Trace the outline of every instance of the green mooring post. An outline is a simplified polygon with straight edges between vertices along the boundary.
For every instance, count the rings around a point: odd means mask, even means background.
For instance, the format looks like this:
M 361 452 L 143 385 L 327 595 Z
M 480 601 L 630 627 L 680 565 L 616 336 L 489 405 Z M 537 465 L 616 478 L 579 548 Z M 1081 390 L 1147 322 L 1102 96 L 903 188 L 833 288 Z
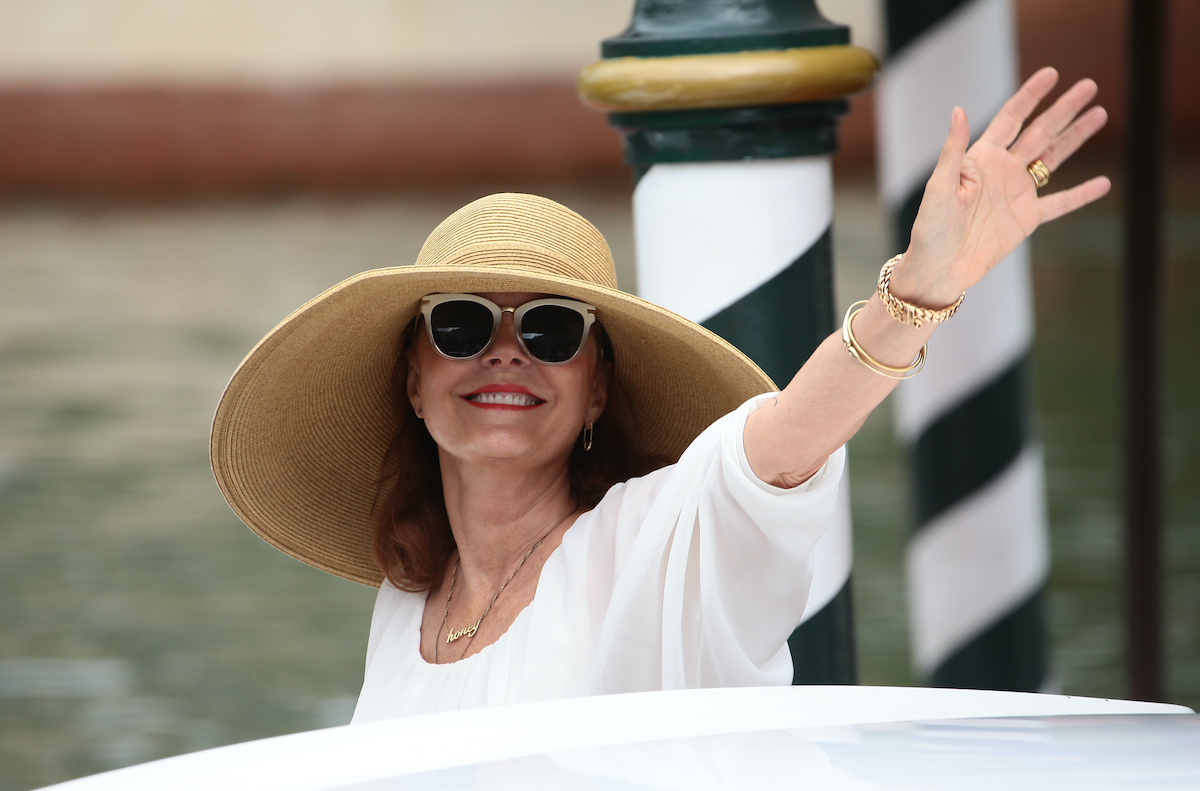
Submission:
M 831 230 L 832 208 L 831 154 L 836 150 L 838 120 L 849 110 L 846 97 L 870 85 L 879 65 L 868 51 L 849 45 L 849 28 L 824 19 L 811 0 L 638 0 L 629 29 L 602 44 L 602 59 L 585 69 L 579 80 L 580 95 L 587 104 L 606 111 L 624 141 L 626 160 L 635 172 L 634 214 L 640 295 L 714 330 L 750 356 L 782 387 L 837 324 L 833 298 Z M 796 684 L 851 684 L 856 682 L 851 583 L 852 552 L 848 489 L 843 481 L 835 522 L 815 550 L 816 574 L 803 619 L 789 640 Z

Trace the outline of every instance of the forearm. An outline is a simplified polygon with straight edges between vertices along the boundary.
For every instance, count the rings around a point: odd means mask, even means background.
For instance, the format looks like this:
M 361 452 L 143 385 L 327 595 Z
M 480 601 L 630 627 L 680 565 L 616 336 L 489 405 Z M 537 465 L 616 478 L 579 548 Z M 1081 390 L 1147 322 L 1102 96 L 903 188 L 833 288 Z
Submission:
M 826 338 L 778 397 L 762 406 L 747 419 L 744 440 L 748 461 L 759 479 L 784 487 L 796 486 L 817 472 L 830 454 L 853 436 L 869 414 L 895 386 L 898 381 L 876 373 L 848 353 L 839 331 Z M 896 321 L 886 311 L 878 295 L 873 295 L 864 308 L 854 316 L 853 331 L 858 342 L 875 360 L 900 369 L 912 362 L 937 325 L 927 323 L 919 329 Z

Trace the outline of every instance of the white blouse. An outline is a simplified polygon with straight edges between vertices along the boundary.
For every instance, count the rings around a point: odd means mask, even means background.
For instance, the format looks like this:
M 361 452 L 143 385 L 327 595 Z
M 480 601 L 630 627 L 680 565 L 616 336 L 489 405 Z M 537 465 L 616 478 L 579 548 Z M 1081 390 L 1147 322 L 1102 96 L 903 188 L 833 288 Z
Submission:
M 817 474 L 800 486 L 785 490 L 760 481 L 748 465 L 742 439 L 746 417 L 774 394 L 756 397 L 714 423 L 686 449 L 678 463 L 613 487 L 595 508 L 577 518 L 543 566 L 533 599 L 497 641 L 461 661 L 435 666 L 420 655 L 420 632 L 426 594 L 404 592 L 385 582 L 380 588 L 370 630 L 364 681 L 352 723 L 466 708 L 609 693 L 690 688 L 790 684 L 793 668 L 786 640 L 803 614 L 813 574 L 810 553 L 832 518 L 845 450 L 836 451 Z

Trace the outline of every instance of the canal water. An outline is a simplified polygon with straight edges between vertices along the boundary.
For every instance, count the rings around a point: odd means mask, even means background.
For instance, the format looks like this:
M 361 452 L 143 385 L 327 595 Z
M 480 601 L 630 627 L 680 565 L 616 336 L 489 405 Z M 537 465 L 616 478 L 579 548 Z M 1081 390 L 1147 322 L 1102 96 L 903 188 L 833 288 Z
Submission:
M 229 511 L 212 480 L 207 458 L 208 425 L 222 389 L 241 357 L 276 322 L 313 295 L 357 271 L 412 262 L 428 230 L 477 193 L 468 190 L 350 201 L 308 199 L 153 207 L 17 204 L 0 208 L 0 791 L 17 791 L 163 756 L 348 721 L 359 686 L 374 590 L 315 571 L 284 556 L 250 533 Z M 1122 696 L 1118 442 L 1118 206 L 1112 199 L 1040 231 L 1033 241 L 1038 327 L 1035 353 L 1040 436 L 1045 445 L 1053 553 L 1050 606 L 1055 685 L 1071 695 Z M 1200 366 L 1200 195 L 1182 189 L 1170 219 L 1166 402 L 1168 690 L 1171 701 L 1200 706 Z M 870 684 L 911 684 L 901 558 L 909 526 L 906 469 L 885 403 L 851 443 L 856 555 L 855 590 L 861 681 Z M 847 182 L 838 186 L 835 232 L 839 305 L 865 295 L 893 244 L 869 183 Z M 628 190 L 560 186 L 545 191 L 595 221 L 614 247 L 622 287 L 634 289 Z

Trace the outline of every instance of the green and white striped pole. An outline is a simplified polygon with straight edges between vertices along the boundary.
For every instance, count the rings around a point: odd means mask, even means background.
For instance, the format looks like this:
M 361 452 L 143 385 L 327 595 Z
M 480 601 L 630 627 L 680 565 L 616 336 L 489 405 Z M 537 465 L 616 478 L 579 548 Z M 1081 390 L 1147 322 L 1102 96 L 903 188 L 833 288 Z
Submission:
M 959 313 L 929 340 L 929 361 L 920 376 L 900 384 L 894 398 L 897 429 L 912 453 L 916 525 L 906 554 L 914 663 L 927 685 L 1036 692 L 1051 686 L 1045 624 L 1045 592 L 1050 565 L 1042 454 L 1030 413 L 1033 304 L 1028 244 L 1023 244 L 970 291 Z M 961 105 L 978 132 L 1017 88 L 1017 53 L 1012 0 L 886 0 L 888 55 L 877 92 L 879 172 L 884 201 L 892 208 L 897 230 L 896 251 L 905 250 L 923 191 L 941 150 L 952 108 Z
M 603 58 L 580 75 L 580 94 L 588 104 L 609 111 L 610 122 L 623 136 L 626 160 L 635 170 L 634 214 L 640 295 L 714 330 L 750 356 L 780 385 L 785 385 L 836 324 L 832 285 L 832 184 L 830 155 L 836 150 L 838 120 L 849 109 L 845 97 L 871 84 L 878 64 L 869 52 L 849 45 L 849 29 L 822 18 L 811 0 L 638 0 L 629 29 L 602 44 Z M 795 683 L 850 684 L 856 681 L 851 590 L 852 549 L 848 489 L 844 482 L 836 522 L 814 550 L 814 581 L 803 619 L 790 639 Z

